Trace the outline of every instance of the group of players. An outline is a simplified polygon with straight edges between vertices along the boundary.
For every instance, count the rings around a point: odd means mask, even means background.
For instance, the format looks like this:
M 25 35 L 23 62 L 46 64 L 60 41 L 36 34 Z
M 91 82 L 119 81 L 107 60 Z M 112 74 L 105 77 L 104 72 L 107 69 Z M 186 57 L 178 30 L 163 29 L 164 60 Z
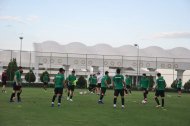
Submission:
M 68 100 L 72 101 L 74 89 L 76 84 L 76 77 L 74 69 L 71 74 L 65 79 L 64 72 L 66 71 L 62 68 L 60 68 L 58 74 L 55 75 L 54 79 L 54 83 L 55 87 L 54 90 L 54 94 L 52 100 L 51 106 L 54 107 L 54 103 L 56 98 L 58 97 L 58 107 L 60 107 L 64 87 L 67 87 L 68 90 L 67 99 Z M 124 97 L 125 93 L 128 94 L 128 90 L 131 94 L 131 89 L 132 81 L 131 79 L 127 74 L 125 80 L 123 74 L 122 76 L 121 71 L 118 67 L 118 69 L 116 69 L 116 75 L 112 78 L 113 88 L 114 90 L 113 107 L 116 108 L 117 98 L 120 94 L 121 98 L 122 106 L 120 107 L 124 108 L 125 106 Z M 94 92 L 99 92 L 100 97 L 98 101 L 99 104 L 103 104 L 103 99 L 105 95 L 106 91 L 109 86 L 108 82 L 110 77 L 109 78 L 109 73 L 110 72 L 106 71 L 104 76 L 101 77 L 99 72 L 97 78 L 96 75 L 91 75 L 89 79 L 90 84 L 89 87 L 89 91 Z M 154 90 L 155 88 L 155 100 L 157 104 L 156 107 L 160 107 L 164 108 L 164 103 L 165 91 L 166 83 L 164 79 L 161 75 L 161 73 L 157 73 L 157 77 L 156 82 L 153 88 Z M 19 69 L 15 72 L 13 88 L 13 91 L 10 98 L 10 102 L 14 102 L 13 97 L 14 99 L 16 95 L 17 97 L 17 101 L 20 102 L 21 100 L 20 96 L 22 92 L 21 79 L 21 75 L 23 71 L 21 66 Z M 143 103 L 147 103 L 147 98 L 149 87 L 149 80 L 145 73 L 141 78 L 139 83 L 142 89 L 144 98 L 142 102 Z M 180 96 L 181 94 L 181 89 L 182 83 L 180 78 L 177 85 L 179 93 Z M 159 95 L 161 98 L 161 106 L 158 99 Z

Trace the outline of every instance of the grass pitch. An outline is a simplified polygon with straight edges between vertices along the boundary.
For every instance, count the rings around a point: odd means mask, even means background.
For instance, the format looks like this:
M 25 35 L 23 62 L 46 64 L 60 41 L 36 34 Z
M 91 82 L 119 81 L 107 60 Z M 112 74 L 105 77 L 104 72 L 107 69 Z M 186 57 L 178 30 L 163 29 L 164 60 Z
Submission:
M 166 93 L 165 104 L 165 109 L 155 108 L 154 93 L 149 93 L 148 98 L 148 104 L 141 104 L 142 96 L 142 92 L 138 91 L 132 92 L 132 95 L 125 96 L 125 109 L 121 110 L 121 100 L 119 96 L 117 103 L 117 107 L 115 110 L 113 107 L 113 90 L 108 90 L 104 99 L 104 104 L 100 106 L 97 102 L 100 97 L 94 94 L 79 95 L 79 92 L 85 90 L 75 90 L 75 95 L 72 102 L 66 100 L 66 93 L 64 92 L 62 103 L 60 108 L 57 107 L 57 98 L 56 100 L 54 108 L 50 107 L 53 94 L 53 88 L 49 88 L 46 93 L 42 88 L 23 88 L 23 93 L 21 94 L 22 102 L 20 103 L 9 103 L 9 100 L 12 90 L 11 88 L 7 88 L 7 93 L 1 93 L 0 98 L 0 126 L 59 126 L 190 126 L 190 94 L 182 94 L 182 97 L 177 97 L 177 93 Z

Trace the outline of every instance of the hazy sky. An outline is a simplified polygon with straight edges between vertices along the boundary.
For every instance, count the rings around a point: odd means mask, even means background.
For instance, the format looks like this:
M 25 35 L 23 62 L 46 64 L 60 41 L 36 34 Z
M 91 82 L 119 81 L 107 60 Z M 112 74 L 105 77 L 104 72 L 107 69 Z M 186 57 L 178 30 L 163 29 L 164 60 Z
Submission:
M 87 45 L 94 45 L 100 43 L 104 43 L 109 44 L 114 47 L 122 46 L 122 45 L 138 43 L 141 49 L 150 46 L 159 46 L 163 48 L 168 49 L 180 46 L 181 47 L 185 47 L 190 49 L 190 0 L 0 0 L 0 49 L 19 49 L 20 45 L 19 35 L 24 36 L 23 43 L 23 50 L 33 50 L 32 42 L 41 42 L 49 40 L 57 41 L 62 44 L 67 44 L 71 42 L 81 42 Z

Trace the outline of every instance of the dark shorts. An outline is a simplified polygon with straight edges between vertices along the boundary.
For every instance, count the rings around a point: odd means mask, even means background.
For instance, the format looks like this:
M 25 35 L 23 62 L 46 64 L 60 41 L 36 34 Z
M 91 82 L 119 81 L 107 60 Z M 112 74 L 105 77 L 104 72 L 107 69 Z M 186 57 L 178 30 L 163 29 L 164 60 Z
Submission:
M 131 89 L 131 86 L 130 85 L 126 85 L 127 90 L 128 89 Z
M 114 92 L 114 96 L 118 96 L 120 93 L 120 96 L 124 96 L 124 89 L 115 89 Z
M 97 86 L 99 89 L 101 87 L 101 83 L 98 83 Z
M 142 88 L 142 92 L 143 91 L 148 94 L 148 92 L 147 88 Z
M 92 89 L 96 88 L 96 85 L 94 84 L 90 84 L 90 86 Z
M 181 88 L 177 88 L 177 91 L 181 91 Z
M 55 94 L 63 94 L 63 88 L 55 88 L 54 91 Z
M 47 85 L 48 85 L 48 82 L 45 82 L 42 84 Z
M 75 86 L 73 85 L 69 85 L 68 88 L 68 90 L 74 91 Z
M 106 87 L 101 87 L 101 93 L 103 96 L 106 92 Z
M 18 85 L 20 86 L 16 85 L 16 82 L 14 82 L 13 85 L 13 89 L 14 91 L 18 91 L 21 90 L 22 86 Z
M 156 90 L 155 95 L 157 97 L 162 96 L 160 97 L 165 97 L 165 91 L 163 90 Z
M 8 82 L 4 81 L 3 80 L 2 85 L 6 85 L 7 83 Z

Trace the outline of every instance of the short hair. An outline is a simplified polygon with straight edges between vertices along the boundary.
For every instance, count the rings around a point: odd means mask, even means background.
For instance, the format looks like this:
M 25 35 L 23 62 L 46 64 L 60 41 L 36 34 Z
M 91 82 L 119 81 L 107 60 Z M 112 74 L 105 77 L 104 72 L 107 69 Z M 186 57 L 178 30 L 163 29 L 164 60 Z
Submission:
M 144 73 L 141 75 L 146 76 L 146 74 Z
M 105 71 L 105 75 L 106 75 L 110 72 L 107 71 Z
M 116 73 L 120 73 L 121 70 L 118 68 L 116 69 Z
M 97 72 L 98 76 L 100 73 L 101 72 Z
M 161 73 L 157 73 L 157 76 L 160 77 L 161 75 Z
M 124 76 L 129 76 L 127 74 Z
M 62 67 L 61 69 L 60 67 L 59 72 L 65 72 L 65 71 Z
M 21 65 L 20 67 L 19 65 L 18 69 L 22 69 Z
M 72 73 L 75 73 L 75 70 L 73 68 Z

